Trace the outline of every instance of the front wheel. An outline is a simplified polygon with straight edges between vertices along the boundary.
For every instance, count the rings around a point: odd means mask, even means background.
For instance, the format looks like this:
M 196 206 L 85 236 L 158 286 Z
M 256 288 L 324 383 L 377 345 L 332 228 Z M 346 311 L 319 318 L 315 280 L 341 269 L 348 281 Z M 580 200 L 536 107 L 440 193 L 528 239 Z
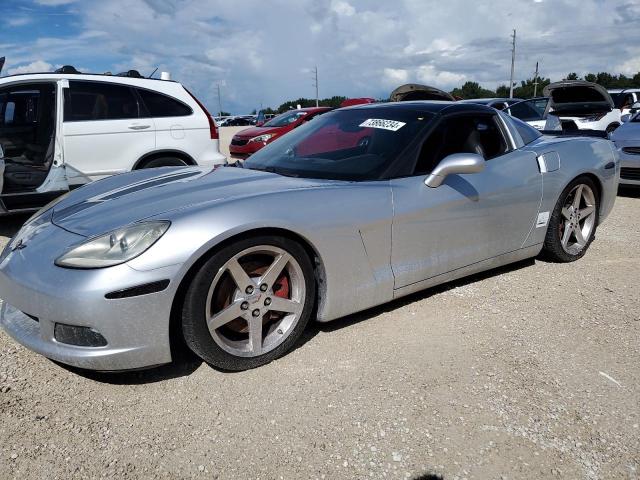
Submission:
M 301 336 L 310 318 L 315 299 L 315 280 L 312 264 L 304 249 L 298 243 L 286 238 L 273 236 L 261 236 L 246 239 L 230 244 L 211 257 L 196 274 L 185 296 L 182 315 L 182 331 L 187 345 L 206 362 L 221 369 L 232 371 L 246 370 L 268 363 L 289 351 Z
M 575 180 L 562 192 L 551 216 L 544 244 L 543 251 L 550 260 L 558 262 L 571 262 L 583 257 L 595 237 L 598 220 L 599 199 L 597 195 L 597 189 L 593 181 L 587 177 L 582 177 Z

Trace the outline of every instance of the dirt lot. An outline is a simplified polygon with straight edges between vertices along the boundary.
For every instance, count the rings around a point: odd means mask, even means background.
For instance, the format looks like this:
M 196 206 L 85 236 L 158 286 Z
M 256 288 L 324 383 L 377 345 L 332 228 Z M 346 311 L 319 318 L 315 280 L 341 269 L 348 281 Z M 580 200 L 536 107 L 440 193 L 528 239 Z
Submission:
M 585 259 L 566 266 L 533 261 L 429 291 L 328 325 L 313 327 L 297 350 L 278 361 L 251 372 L 224 374 L 196 361 L 135 373 L 104 375 L 74 373 L 15 344 L 0 332 L 0 478 L 200 478 L 241 479 L 371 478 L 520 479 L 640 478 L 640 197 L 622 196 Z M 12 234 L 20 221 L 2 221 L 0 235 Z

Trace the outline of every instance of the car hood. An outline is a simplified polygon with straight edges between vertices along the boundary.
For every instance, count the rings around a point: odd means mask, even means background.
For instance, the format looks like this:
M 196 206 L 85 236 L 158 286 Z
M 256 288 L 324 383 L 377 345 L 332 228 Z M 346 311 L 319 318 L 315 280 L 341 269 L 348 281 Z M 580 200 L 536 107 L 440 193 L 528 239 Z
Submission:
M 640 146 L 640 122 L 628 122 L 617 128 L 611 135 L 611 140 L 615 142 L 631 142 Z
M 611 111 L 615 106 L 612 98 L 605 88 L 600 85 L 591 82 L 577 81 L 564 81 L 552 83 L 544 88 L 543 95 L 550 97 L 548 108 L 556 112 L 574 112 L 579 113 Z
M 86 236 L 99 235 L 138 221 L 181 209 L 201 207 L 205 204 L 212 204 L 245 197 L 257 196 L 297 189 L 318 187 L 336 182 L 320 180 L 286 177 L 266 172 L 225 166 L 214 170 L 202 168 L 169 168 L 145 170 L 114 176 L 88 185 L 72 193 L 53 208 L 52 223 L 70 232 Z
M 405 84 L 395 89 L 390 95 L 390 101 L 393 102 L 405 101 L 426 100 L 451 101 L 455 101 L 455 99 L 452 95 L 437 88 L 425 85 L 417 84 Z
M 279 134 L 286 131 L 287 127 L 251 127 L 241 131 L 234 135 L 234 138 L 238 138 L 247 139 L 266 134 L 275 133 Z

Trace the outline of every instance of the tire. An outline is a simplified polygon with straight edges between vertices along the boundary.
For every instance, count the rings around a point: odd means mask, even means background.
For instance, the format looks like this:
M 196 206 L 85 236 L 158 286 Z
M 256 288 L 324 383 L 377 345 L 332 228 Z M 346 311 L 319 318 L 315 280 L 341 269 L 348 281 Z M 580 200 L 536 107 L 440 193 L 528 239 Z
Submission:
M 186 343 L 193 352 L 212 366 L 229 371 L 241 371 L 267 364 L 288 352 L 300 338 L 307 325 L 314 307 L 316 286 L 313 267 L 310 259 L 302 246 L 293 240 L 278 236 L 257 236 L 235 242 L 224 247 L 205 262 L 195 275 L 186 293 L 182 309 L 182 332 Z
M 620 125 L 616 123 L 615 123 L 608 125 L 605 131 L 608 134 L 610 134 L 614 132 Z
M 598 223 L 599 199 L 597 187 L 589 177 L 579 177 L 570 183 L 563 191 L 551 215 L 543 247 L 543 256 L 551 261 L 564 263 L 575 261 L 583 257 L 594 239 Z M 575 200 L 577 193 L 581 196 L 580 201 Z M 578 232 L 576 225 L 580 227 Z
M 138 168 L 141 169 L 156 168 L 160 167 L 177 166 L 187 166 L 188 164 L 183 160 L 179 158 L 175 157 L 161 157 L 146 161 Z

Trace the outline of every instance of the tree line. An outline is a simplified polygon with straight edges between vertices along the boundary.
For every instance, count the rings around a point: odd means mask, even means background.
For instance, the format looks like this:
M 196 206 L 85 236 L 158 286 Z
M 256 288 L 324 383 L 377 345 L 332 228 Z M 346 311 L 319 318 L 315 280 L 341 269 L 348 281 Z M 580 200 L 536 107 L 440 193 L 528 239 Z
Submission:
M 571 72 L 562 80 L 584 80 L 602 85 L 605 89 L 628 88 L 640 88 L 640 71 L 631 77 L 623 74 L 616 75 L 605 72 L 589 73 L 581 77 L 577 73 Z M 478 82 L 468 81 L 461 86 L 449 91 L 454 97 L 463 99 L 486 98 L 509 98 L 509 85 L 499 85 L 496 90 L 485 89 Z M 519 85 L 514 86 L 513 97 L 525 99 L 542 96 L 543 88 L 551 83 L 550 78 L 538 77 L 537 79 L 531 78 L 521 81 Z M 295 108 L 299 105 L 303 108 L 315 107 L 316 99 L 299 98 L 298 99 L 285 102 L 275 109 L 269 108 L 262 109 L 267 114 L 273 114 L 282 113 Z M 340 96 L 335 96 L 319 100 L 319 105 L 337 108 L 348 97 Z M 381 102 L 389 99 L 380 99 Z

